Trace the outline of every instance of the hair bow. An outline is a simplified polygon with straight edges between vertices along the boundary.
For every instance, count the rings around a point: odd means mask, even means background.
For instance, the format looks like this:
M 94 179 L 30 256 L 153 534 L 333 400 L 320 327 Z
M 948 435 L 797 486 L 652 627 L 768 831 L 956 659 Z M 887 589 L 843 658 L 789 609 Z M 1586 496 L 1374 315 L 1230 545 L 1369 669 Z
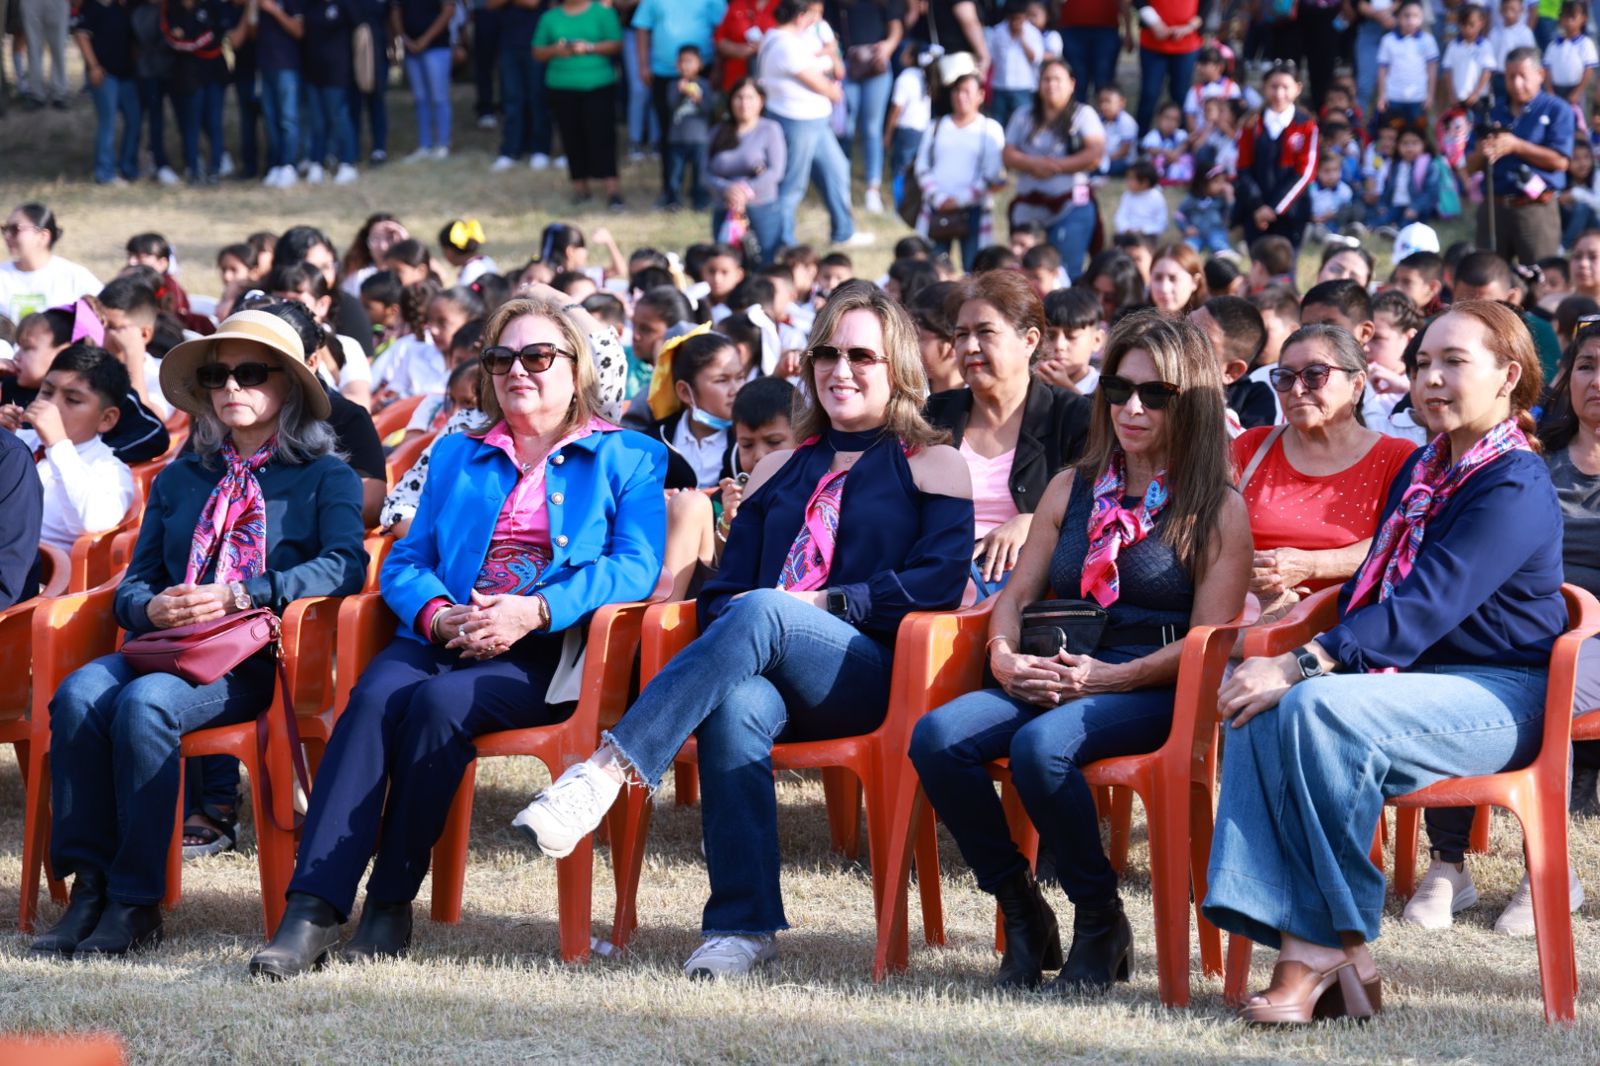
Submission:
M 51 310 L 70 311 L 74 317 L 70 342 L 76 343 L 82 340 L 88 340 L 96 346 L 104 346 L 104 324 L 92 305 L 81 297 L 72 304 L 59 306 Z
M 761 341 L 759 360 L 762 375 L 773 375 L 781 353 L 781 343 L 777 326 L 767 314 L 761 304 L 753 304 L 745 311 L 747 318 L 759 329 Z
M 711 332 L 712 324 L 707 322 L 671 338 L 663 343 L 657 355 L 648 391 L 648 403 L 653 417 L 659 420 L 667 418 L 680 409 L 682 405 L 675 391 L 672 370 L 673 357 L 678 347 L 689 338 Z
M 452 225 L 448 234 L 449 243 L 458 250 L 464 250 L 470 242 L 476 242 L 481 244 L 486 242 L 486 237 L 480 223 L 474 217 L 463 220 L 456 220 Z

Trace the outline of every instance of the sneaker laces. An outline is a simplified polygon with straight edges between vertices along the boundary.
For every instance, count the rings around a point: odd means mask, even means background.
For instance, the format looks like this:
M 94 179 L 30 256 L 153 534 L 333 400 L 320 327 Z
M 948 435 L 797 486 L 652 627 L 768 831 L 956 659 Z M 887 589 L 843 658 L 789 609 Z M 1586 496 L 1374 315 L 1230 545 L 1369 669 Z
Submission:
M 562 776 L 540 795 L 540 803 L 547 806 L 556 814 L 571 821 L 581 821 L 603 802 L 602 790 L 591 778 L 596 771 L 588 762 L 578 766 L 572 774 Z

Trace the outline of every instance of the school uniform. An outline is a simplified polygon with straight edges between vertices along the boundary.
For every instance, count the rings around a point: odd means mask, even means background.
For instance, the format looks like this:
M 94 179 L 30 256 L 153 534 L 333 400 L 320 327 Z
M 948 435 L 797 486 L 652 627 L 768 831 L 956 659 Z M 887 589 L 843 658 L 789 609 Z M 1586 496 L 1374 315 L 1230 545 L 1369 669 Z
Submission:
M 1263 113 L 1248 122 L 1240 135 L 1234 223 L 1243 227 L 1247 240 L 1266 234 L 1284 235 L 1298 248 L 1312 209 L 1307 191 L 1315 179 L 1319 148 L 1319 132 L 1315 117 L 1302 109 Z M 1262 205 L 1272 207 L 1276 217 L 1264 231 L 1257 228 L 1252 216 Z

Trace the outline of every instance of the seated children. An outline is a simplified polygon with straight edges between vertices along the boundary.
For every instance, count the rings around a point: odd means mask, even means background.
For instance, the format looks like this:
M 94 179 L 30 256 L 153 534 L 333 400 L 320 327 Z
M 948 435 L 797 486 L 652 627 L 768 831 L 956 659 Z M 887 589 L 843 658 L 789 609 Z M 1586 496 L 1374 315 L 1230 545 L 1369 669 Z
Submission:
M 1417 126 L 1408 126 L 1398 132 L 1395 162 L 1388 169 L 1387 179 L 1380 192 L 1377 202 L 1368 213 L 1368 222 L 1380 235 L 1392 238 L 1400 228 L 1412 222 L 1430 222 L 1437 217 L 1440 196 L 1441 174 L 1430 151 L 1424 129 Z
M 1339 235 L 1353 223 L 1355 210 L 1353 189 L 1343 180 L 1343 160 L 1334 150 L 1324 149 L 1320 156 L 1316 178 L 1309 192 L 1311 203 L 1311 239 L 1325 241 L 1329 235 Z
M 1403 358 L 1404 351 L 1424 322 L 1421 314 L 1410 298 L 1396 288 L 1379 293 L 1371 302 L 1372 332 L 1365 346 L 1369 367 L 1369 387 L 1385 414 L 1393 410 L 1396 403 L 1409 392 L 1410 384 Z
M 148 349 L 155 330 L 159 308 L 155 294 L 145 285 L 133 278 L 119 277 L 107 285 L 98 298 L 104 325 L 105 346 L 125 367 L 132 390 L 147 407 L 164 420 L 172 414 L 172 408 L 161 393 L 159 381 L 160 363 Z
M 1045 327 L 1037 352 L 1034 373 L 1041 381 L 1085 395 L 1093 394 L 1101 375 L 1092 363 L 1104 345 L 1106 333 L 1102 303 L 1093 292 L 1080 286 L 1053 291 L 1043 299 Z
M 210 318 L 192 311 L 185 291 L 172 274 L 175 258 L 174 250 L 160 233 L 148 232 L 135 235 L 126 242 L 126 263 L 130 266 L 146 266 L 156 271 L 161 279 L 158 297 L 186 328 L 203 334 L 209 333 L 216 327 Z
M 662 345 L 649 391 L 649 407 L 655 421 L 648 431 L 670 449 L 666 488 L 716 488 L 723 477 L 732 475 L 732 407 L 735 395 L 745 380 L 745 370 L 739 348 L 725 336 L 701 328 Z
M 431 442 L 409 471 L 401 476 L 394 488 L 384 499 L 378 524 L 381 531 L 399 538 L 405 536 L 416 513 L 422 489 L 425 484 L 433 445 Z M 450 411 L 435 439 L 473 427 L 480 422 L 478 386 L 481 380 L 481 370 L 475 363 L 470 362 L 457 367 L 449 377 L 446 398 Z
M 760 460 L 775 451 L 796 447 L 791 424 L 791 412 L 797 389 L 783 378 L 763 377 L 750 382 L 739 390 L 732 407 L 735 439 L 734 470 L 719 483 L 721 513 L 716 525 L 716 555 L 719 560 L 731 524 L 739 509 L 745 484 Z
M 1204 120 L 1204 103 L 1212 99 L 1227 100 L 1242 99 L 1243 91 L 1239 85 L 1226 75 L 1224 58 L 1216 48 L 1206 47 L 1199 52 L 1194 70 L 1195 81 L 1185 95 L 1182 106 L 1182 114 L 1187 128 L 1193 135 Z
M 1141 283 L 1148 287 L 1153 261 L 1156 242 L 1154 238 L 1147 234 L 1132 232 L 1115 234 L 1112 244 L 1114 249 L 1123 253 L 1132 261 L 1137 270 Z
M 1231 175 L 1237 170 L 1238 152 L 1238 121 L 1242 106 L 1239 101 L 1214 96 L 1202 104 L 1202 121 L 1194 131 L 1190 141 L 1196 168 L 1204 166 L 1204 160 L 1210 159 L 1210 167 L 1221 167 Z
M 1065 275 L 1059 251 L 1051 244 L 1042 244 L 1029 249 L 1022 257 L 1022 269 L 1042 299 L 1071 283 Z
M 1136 120 L 1126 112 L 1124 94 L 1114 86 L 1104 86 L 1099 89 L 1097 96 L 1097 109 L 1105 131 L 1105 147 L 1099 170 L 1104 175 L 1115 177 L 1123 176 L 1135 158 L 1138 145 L 1138 128 Z
M 390 347 L 403 330 L 403 321 L 401 312 L 402 287 L 393 272 L 385 270 L 372 274 L 361 283 L 359 297 L 373 325 L 373 340 L 374 356 L 371 362 L 373 373 L 377 373 Z
M 1265 328 L 1260 315 L 1250 301 L 1240 297 L 1218 296 L 1210 299 L 1190 313 L 1190 321 L 1208 337 L 1221 366 L 1227 405 L 1227 425 L 1230 436 L 1238 436 L 1244 429 L 1273 424 L 1279 420 L 1280 411 L 1276 394 L 1270 386 L 1250 376 L 1260 357 L 1266 339 Z
M 1596 220 L 1600 218 L 1600 174 L 1595 165 L 1595 150 L 1585 138 L 1575 138 L 1566 178 L 1566 187 L 1557 193 L 1562 227 L 1561 247 L 1572 248 L 1581 234 L 1596 225 Z
M 1011 225 L 1009 233 L 1009 248 L 1020 260 L 1031 248 L 1046 243 L 1048 239 L 1048 230 L 1039 222 L 1019 222 Z
M 708 287 L 704 300 L 709 306 L 712 323 L 719 322 L 733 311 L 728 305 L 729 296 L 738 285 L 744 281 L 746 274 L 743 256 L 739 250 L 727 244 L 718 244 L 704 260 L 699 270 L 699 279 Z
M 396 400 L 413 395 L 442 391 L 447 375 L 443 355 L 428 337 L 428 316 L 430 306 L 440 294 L 437 284 L 429 279 L 421 282 L 404 286 L 401 294 L 400 317 L 405 331 L 393 341 L 372 377 L 372 409 L 376 411 Z
M 1164 233 L 1168 224 L 1168 209 L 1164 195 L 1157 186 L 1157 169 L 1149 160 L 1141 159 L 1129 167 L 1126 178 L 1126 188 L 1114 216 L 1114 233 L 1137 233 L 1157 237 Z
M 1151 128 L 1140 141 L 1141 156 L 1152 164 L 1162 184 L 1179 184 L 1187 182 L 1192 175 L 1193 162 L 1189 155 L 1188 134 L 1181 126 L 1181 110 L 1178 104 L 1169 101 L 1158 108 Z
M 1416 252 L 1396 264 L 1389 280 L 1389 287 L 1406 294 L 1426 319 L 1439 314 L 1443 309 L 1441 295 L 1443 288 L 1444 260 L 1437 252 Z
M 1281 285 L 1269 285 L 1248 297 L 1261 316 L 1266 335 L 1262 351 L 1256 360 L 1257 370 L 1251 372 L 1262 382 L 1266 382 L 1268 373 L 1277 363 L 1282 344 L 1290 335 L 1300 328 L 1300 303 L 1292 288 Z
M 1294 274 L 1296 261 L 1295 249 L 1287 237 L 1270 234 L 1256 239 L 1249 247 L 1251 266 L 1249 273 L 1249 291 L 1257 294 L 1269 285 L 1283 285 L 1293 292 L 1298 292 Z
M 481 275 L 487 273 L 498 273 L 499 269 L 494 260 L 480 251 L 487 238 L 480 223 L 475 218 L 450 220 L 440 231 L 439 242 L 444 258 L 458 271 L 456 285 L 468 286 Z
M 1218 164 L 1203 173 L 1197 173 L 1191 183 L 1190 194 L 1180 204 L 1175 221 L 1187 244 L 1197 251 L 1214 253 L 1232 251 L 1227 222 L 1232 210 L 1232 185 L 1228 171 Z

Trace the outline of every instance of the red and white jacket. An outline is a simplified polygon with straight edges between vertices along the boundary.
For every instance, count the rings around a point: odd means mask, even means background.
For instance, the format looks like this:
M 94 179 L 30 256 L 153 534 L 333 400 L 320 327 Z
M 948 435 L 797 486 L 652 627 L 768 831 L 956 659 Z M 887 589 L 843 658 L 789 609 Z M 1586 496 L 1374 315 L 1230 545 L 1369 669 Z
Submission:
M 1305 195 L 1315 177 L 1319 150 L 1319 132 L 1315 117 L 1298 107 L 1292 119 L 1275 143 L 1268 137 L 1262 116 L 1255 117 L 1240 134 L 1237 170 L 1236 196 L 1242 213 L 1246 215 L 1262 205 L 1268 205 L 1280 217 L 1309 213 L 1309 198 Z

